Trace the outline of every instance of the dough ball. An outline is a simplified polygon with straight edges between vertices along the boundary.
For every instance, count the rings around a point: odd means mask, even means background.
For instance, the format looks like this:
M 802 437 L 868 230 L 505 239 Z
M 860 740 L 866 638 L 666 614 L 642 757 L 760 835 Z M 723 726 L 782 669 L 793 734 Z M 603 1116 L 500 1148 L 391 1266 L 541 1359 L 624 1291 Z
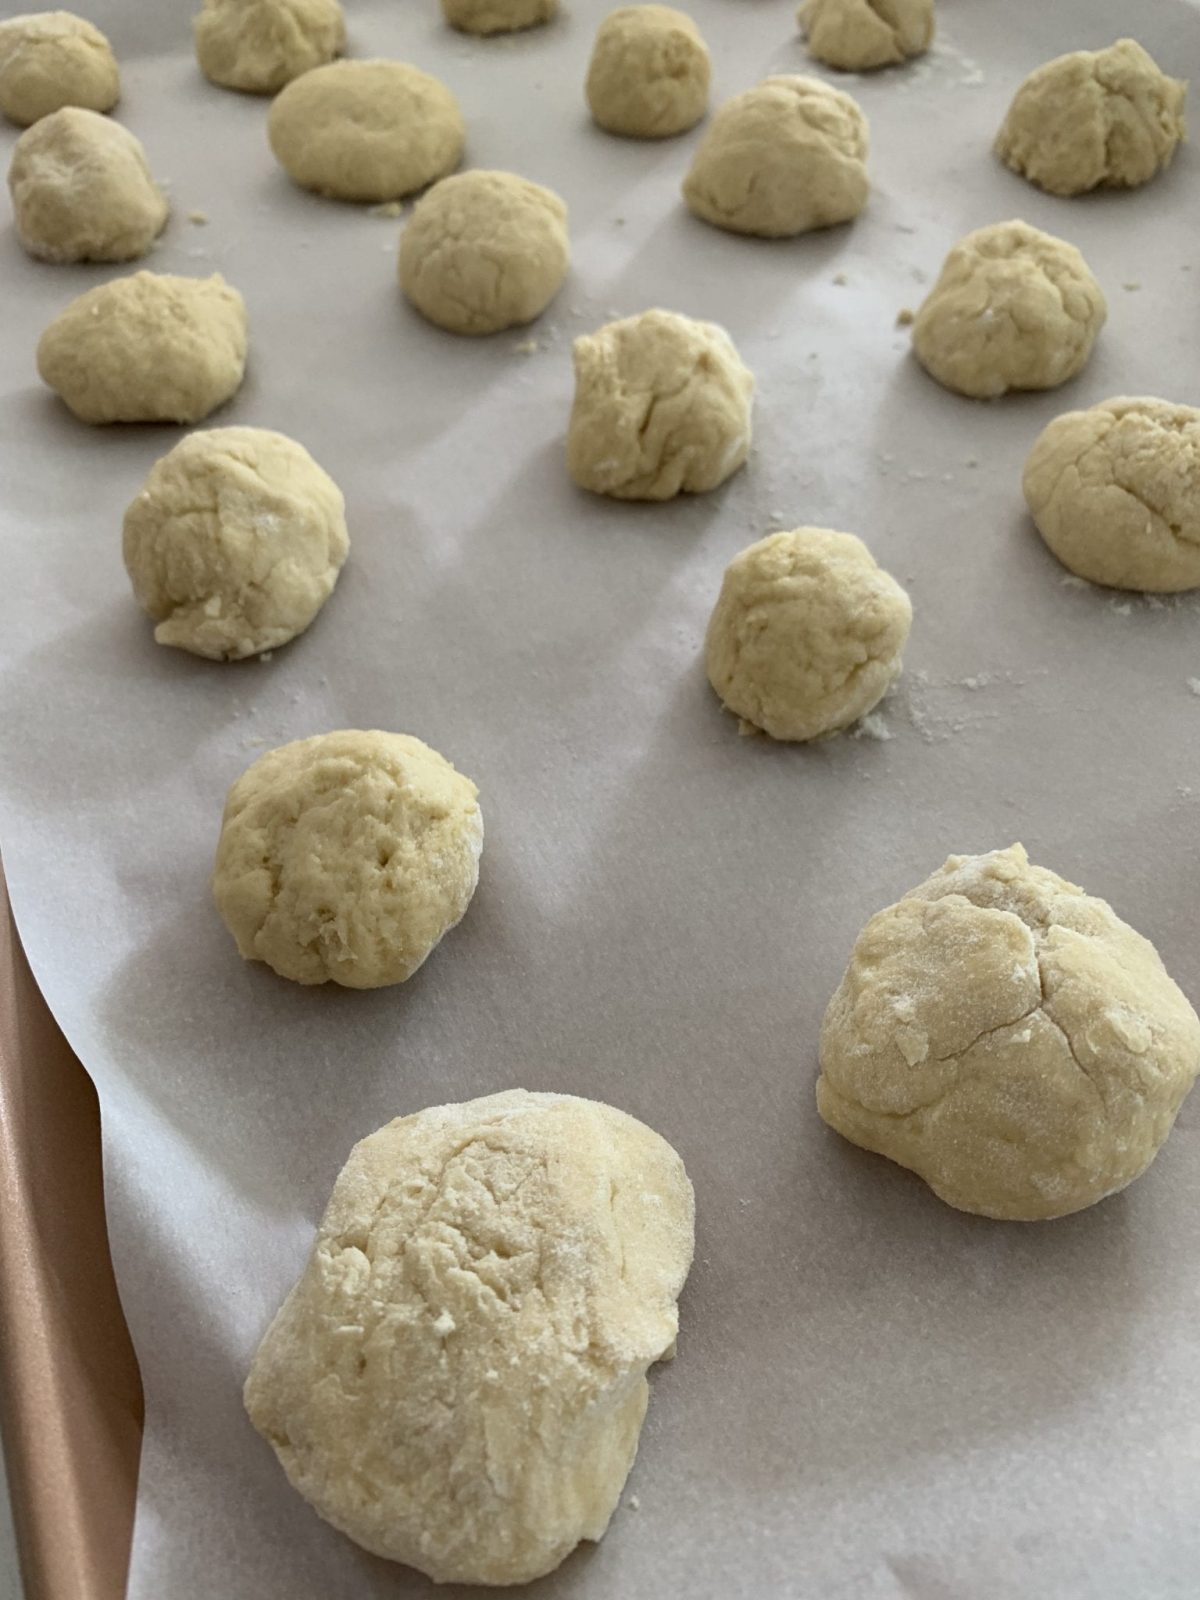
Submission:
M 933 42 L 935 28 L 933 0 L 804 0 L 796 16 L 811 56 L 832 67 L 853 72 L 883 68 L 923 54 Z
M 1169 165 L 1177 147 L 1186 135 L 1184 105 L 1187 83 L 1167 77 L 1136 40 L 1123 39 L 1103 50 L 1071 52 L 1034 70 L 1018 90 L 997 137 L 994 149 L 1008 167 L 1054 195 L 1074 196 L 1101 186 L 1131 188 L 1145 183 Z
M 45 116 L 23 133 L 16 143 L 8 175 L 15 225 L 22 244 L 31 255 L 51 262 L 126 261 L 145 255 L 166 223 L 169 204 L 150 173 L 142 144 L 121 125 L 92 111 L 70 106 Z
M 754 381 L 724 328 L 658 309 L 610 323 L 573 342 L 575 393 L 567 440 L 568 470 L 575 483 L 588 490 L 620 499 L 667 500 L 682 492 L 701 493 L 718 487 L 746 461 L 751 441 L 751 407 Z
M 553 191 L 508 172 L 472 171 L 443 179 L 418 201 L 399 241 L 399 277 L 404 294 L 429 320 L 455 333 L 480 335 L 530 322 L 543 311 L 561 287 L 570 263 L 566 205 Z
M 948 255 L 935 285 L 921 306 L 913 326 L 913 348 L 923 367 L 945 387 L 972 398 L 995 398 L 1011 390 L 1046 390 L 1065 383 L 1083 369 L 1107 314 L 1106 299 L 1079 251 L 1073 245 L 1018 220 L 983 227 L 965 236 Z
M 281 646 L 306 629 L 334 588 L 349 547 L 342 492 L 301 445 L 279 433 L 252 427 L 230 427 L 191 433 L 155 464 L 124 519 L 124 560 L 138 601 L 156 622 L 155 640 L 213 659 L 239 659 Z
M 802 76 L 774 76 L 722 105 L 700 144 L 683 185 L 684 198 L 695 216 L 730 231 L 767 237 L 785 237 L 845 222 L 860 214 L 866 202 L 869 188 L 865 165 L 868 142 L 867 121 L 853 98 L 819 79 Z
M 252 93 L 273 94 L 301 74 L 329 62 L 341 53 L 345 44 L 344 16 L 338 0 L 204 0 L 204 6 L 193 22 L 196 57 L 203 74 L 216 85 Z
M 625 7 L 608 14 L 597 32 L 586 81 L 586 98 L 594 120 L 603 128 L 615 134 L 641 138 L 663 138 L 691 129 L 706 113 L 711 71 L 710 54 L 693 19 L 685 13 L 664 5 L 648 4 Z
M 558 12 L 558 0 L 442 0 L 442 9 L 447 22 L 460 31 L 478 35 L 488 35 L 521 30 L 549 22 Z
M 67 11 L 57 11 L 16 16 L 0 23 L 0 110 L 11 121 L 24 127 L 63 107 L 71 105 L 106 113 L 118 102 L 120 89 L 118 65 L 107 39 L 92 23 Z
M 917 1172 L 942 1199 L 958 1209 L 1007 1220 L 1039 1220 L 1076 1212 L 1125 1187 L 1150 1166 L 1200 1068 L 1200 1022 L 1149 942 L 1119 919 L 1108 904 L 1030 862 L 1021 845 L 977 856 L 951 857 L 937 873 L 868 922 L 855 943 L 847 971 L 827 1010 L 821 1033 L 818 1110 L 847 1139 Z
M 596 1101 L 518 1089 L 393 1120 L 355 1147 L 335 1186 L 306 1268 L 264 1336 L 245 1386 L 249 1417 L 274 1449 L 294 1487 L 333 1525 L 379 1556 L 407 1563 L 442 1583 L 522 1584 L 556 1568 L 579 1542 L 603 1536 L 634 1458 L 649 1396 L 646 1369 L 675 1353 L 677 1302 L 693 1256 L 694 1202 L 684 1165 L 672 1147 L 639 1120 Z
M 465 913 L 476 886 L 484 830 L 475 786 L 431 748 L 414 737 L 378 731 L 339 731 L 287 744 L 258 758 L 232 787 L 225 808 L 212 883 L 217 906 L 245 959 L 263 961 L 280 975 L 308 985 L 333 981 L 350 988 L 373 988 L 406 981 Z
M 710 682 L 725 706 L 750 726 L 781 740 L 805 741 L 843 729 L 872 710 L 901 671 L 901 655 L 911 627 L 912 607 L 906 591 L 878 565 L 864 543 L 854 535 L 813 527 L 771 534 L 744 549 L 727 567 L 706 634 L 705 663 Z
M 291 178 L 301 186 L 338 199 L 361 202 L 383 202 L 400 198 L 451 172 L 461 159 L 466 131 L 456 99 L 439 80 L 407 63 L 382 60 L 349 60 L 318 67 L 290 83 L 272 103 L 267 120 L 271 149 Z

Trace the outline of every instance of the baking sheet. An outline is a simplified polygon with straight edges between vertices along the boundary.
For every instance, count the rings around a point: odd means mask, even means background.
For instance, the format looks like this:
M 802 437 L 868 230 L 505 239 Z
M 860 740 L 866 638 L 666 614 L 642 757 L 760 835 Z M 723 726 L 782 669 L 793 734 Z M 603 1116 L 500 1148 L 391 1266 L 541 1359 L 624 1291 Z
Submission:
M 1200 1107 L 1191 1101 L 1149 1177 L 1088 1213 L 1046 1226 L 1000 1225 L 952 1213 L 911 1177 L 825 1130 L 812 1105 L 818 1023 L 861 922 L 945 858 L 1023 839 L 1033 857 L 1110 899 L 1197 998 L 1200 601 L 1144 601 L 1070 584 L 1023 518 L 1019 470 L 1034 435 L 1058 411 L 1126 391 L 1196 401 L 1199 160 L 1192 149 L 1145 191 L 1067 202 L 1040 195 L 990 159 L 989 140 L 1020 77 L 1050 54 L 1135 31 L 1170 71 L 1200 78 L 1200 14 L 1182 3 L 942 1 L 938 50 L 904 71 L 848 81 L 872 122 L 871 205 L 854 227 L 773 245 L 722 234 L 687 216 L 677 187 L 700 131 L 660 145 L 615 140 L 589 126 L 580 92 L 599 2 L 521 38 L 472 42 L 442 29 L 435 5 L 349 4 L 352 53 L 403 56 L 439 73 L 463 101 L 470 164 L 512 168 L 558 189 L 570 203 L 575 266 L 559 300 L 537 326 L 479 343 L 439 333 L 407 309 L 394 287 L 396 222 L 293 190 L 264 144 L 265 103 L 206 86 L 190 59 L 186 4 L 92 4 L 123 62 L 122 120 L 142 138 L 176 208 L 153 268 L 227 275 L 248 299 L 252 346 L 246 386 L 214 422 L 260 423 L 300 438 L 345 489 L 354 548 L 337 591 L 310 632 L 265 663 L 210 664 L 155 646 L 120 565 L 122 510 L 176 430 L 79 426 L 36 381 L 37 334 L 69 297 L 121 270 L 36 265 L 0 226 L 5 581 L 0 592 L 0 839 L 22 937 L 51 1006 L 100 1089 L 112 1252 L 146 1387 L 147 1425 L 130 1587 L 134 1600 L 417 1596 L 435 1591 L 416 1574 L 367 1557 L 308 1512 L 242 1414 L 239 1387 L 257 1338 L 300 1267 L 331 1184 L 353 1141 L 396 1114 L 517 1084 L 604 1098 L 646 1120 L 680 1149 L 698 1191 L 697 1260 L 683 1298 L 679 1360 L 656 1375 L 640 1456 L 608 1535 L 537 1587 L 548 1597 L 755 1596 L 932 1600 L 1194 1596 L 1199 1560 Z M 240 962 L 208 899 L 207 878 L 227 784 L 267 746 L 338 726 L 389 727 L 425 737 L 479 783 L 488 832 L 480 890 L 465 921 L 411 983 L 371 994 L 304 990 Z M 882 710 L 882 738 L 844 737 L 806 750 L 740 738 L 705 684 L 698 646 L 725 561 L 768 528 L 807 522 L 856 530 L 912 592 L 916 614 L 903 683 Z M 618 506 L 574 492 L 562 466 L 573 335 L 654 304 L 724 322 L 758 379 L 754 456 L 723 491 L 665 507 Z M 979 406 L 943 392 L 915 367 L 895 315 L 918 304 L 947 247 L 968 228 L 1017 214 L 1078 243 L 1110 296 L 1110 319 L 1086 373 L 1062 392 Z M 787 3 L 694 0 L 721 99 L 776 70 L 809 70 Z

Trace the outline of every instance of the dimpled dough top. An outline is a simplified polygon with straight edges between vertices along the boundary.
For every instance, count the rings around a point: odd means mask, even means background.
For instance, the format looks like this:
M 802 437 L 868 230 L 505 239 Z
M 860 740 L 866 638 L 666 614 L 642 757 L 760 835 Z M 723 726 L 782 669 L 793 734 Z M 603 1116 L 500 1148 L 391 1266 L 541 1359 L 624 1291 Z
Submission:
M 558 13 L 558 0 L 442 0 L 442 11 L 448 23 L 461 31 L 481 35 L 517 31 L 545 23 Z
M 847 71 L 872 70 L 896 64 L 925 53 L 932 42 L 935 29 L 933 0 L 803 0 L 796 17 L 805 35 L 810 55 L 828 65 Z
M 91 22 L 66 11 L 24 14 L 0 22 L 0 111 L 13 122 L 25 127 L 64 106 L 75 105 L 106 113 L 120 98 L 119 68 L 107 39 Z
M 1120 920 L 1109 905 L 1029 861 L 1022 846 L 978 856 L 954 857 L 922 884 L 870 920 L 856 941 L 850 963 L 823 1021 L 817 1100 L 821 1116 L 845 1137 L 918 1173 L 943 1200 L 960 1209 L 1007 1220 L 1039 1220 L 1077 1211 L 1124 1187 L 1145 1171 L 1165 1139 L 1200 1066 L 1200 1022 L 1149 942 Z
M 650 4 L 625 7 L 611 13 L 598 29 L 586 81 L 586 99 L 595 121 L 609 132 L 632 137 L 658 138 L 676 135 L 694 126 L 706 112 L 711 72 L 710 54 L 692 17 L 671 7 Z
M 693 1254 L 694 1208 L 691 1186 L 679 1156 L 658 1134 L 624 1113 L 597 1102 L 517 1089 L 395 1120 L 357 1145 L 336 1183 L 306 1269 L 262 1340 L 245 1387 L 246 1407 L 297 1489 L 321 1515 L 369 1550 L 419 1569 L 436 1581 L 501 1585 L 527 1582 L 554 1569 L 580 1541 L 602 1537 L 632 1464 L 648 1399 L 647 1368 L 674 1353 L 680 1294 Z
M 273 94 L 301 74 L 329 62 L 340 54 L 345 44 L 344 16 L 339 0 L 204 0 L 204 7 L 192 22 L 197 62 L 207 78 L 217 85 L 247 92 Z

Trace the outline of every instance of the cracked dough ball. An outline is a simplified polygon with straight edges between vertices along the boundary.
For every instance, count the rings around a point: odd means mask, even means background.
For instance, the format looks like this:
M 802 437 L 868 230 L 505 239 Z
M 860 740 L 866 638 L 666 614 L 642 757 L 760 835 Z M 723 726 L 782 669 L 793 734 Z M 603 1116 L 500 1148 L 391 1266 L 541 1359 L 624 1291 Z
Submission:
M 15 225 L 22 244 L 33 257 L 57 263 L 85 261 L 126 261 L 145 255 L 166 223 L 169 204 L 150 173 L 142 144 L 121 125 L 90 110 L 67 106 L 39 120 L 17 139 L 8 175 Z
M 191 433 L 156 463 L 124 518 L 123 556 L 138 602 L 157 623 L 155 640 L 213 659 L 240 659 L 282 646 L 308 627 L 333 589 L 349 549 L 342 492 L 301 445 L 279 433 L 252 427 L 231 427 Z
M 203 74 L 214 84 L 245 92 L 273 94 L 301 74 L 332 61 L 345 47 L 344 17 L 339 0 L 204 0 L 203 10 L 193 20 L 196 57 Z
M 854 535 L 820 528 L 806 527 L 772 534 L 745 548 L 727 567 L 706 634 L 705 661 L 708 677 L 723 704 L 747 724 L 743 731 L 761 729 L 777 740 L 805 741 L 843 729 L 872 710 L 901 671 L 901 655 L 911 627 L 912 609 L 908 594 L 876 562 L 864 543 Z
M 706 113 L 711 71 L 710 54 L 693 19 L 685 13 L 664 5 L 649 4 L 624 7 L 609 14 L 598 30 L 589 66 L 585 89 L 588 106 L 597 125 L 615 134 L 641 138 L 660 138 L 676 135 L 693 127 Z
M 1149 942 L 1119 919 L 1108 904 L 1029 861 L 1020 844 L 979 856 L 951 857 L 938 872 L 866 924 L 823 1022 L 817 1100 L 822 1117 L 849 1140 L 917 1172 L 943 1200 L 959 1209 L 1006 1220 L 1042 1220 L 1081 1210 L 1126 1186 L 1150 1166 L 1200 1068 L 1200 1022 Z
M 661 310 L 651 310 L 607 325 L 573 342 L 575 393 L 567 439 L 568 470 L 576 485 L 618 499 L 667 500 L 682 492 L 701 493 L 718 487 L 745 462 L 750 448 L 753 377 L 722 327 Z
M 268 136 L 272 151 L 292 179 L 301 186 L 338 199 L 361 202 L 384 202 L 404 197 L 452 171 L 462 156 L 466 132 L 456 98 L 439 80 L 409 64 L 385 60 L 349 60 L 316 68 L 291 82 L 272 103 L 268 116 Z
M 558 13 L 558 0 L 442 0 L 442 10 L 447 22 L 456 29 L 470 34 L 485 35 L 522 30 L 548 22 Z
M 1187 83 L 1165 76 L 1150 55 L 1133 39 L 1123 39 L 1101 51 L 1077 51 L 1057 58 L 1034 71 L 1019 88 L 996 138 L 995 151 L 1008 167 L 1052 194 L 1075 196 L 1101 186 L 1131 188 L 1145 183 L 1170 164 L 1178 144 L 1186 137 L 1184 106 Z
M 933 42 L 935 28 L 933 0 L 803 0 L 796 18 L 806 38 L 810 56 L 835 68 L 853 72 L 883 68 L 923 54 Z
M 283 745 L 256 760 L 228 792 L 212 883 L 217 906 L 244 959 L 265 961 L 278 975 L 309 985 L 331 981 L 363 990 L 403 982 L 415 973 L 442 938 L 464 916 L 476 886 L 484 831 L 475 785 L 429 746 L 410 736 L 377 731 L 339 731 Z
M 10 121 L 25 127 L 69 104 L 105 113 L 117 103 L 120 91 L 118 65 L 106 37 L 90 22 L 64 10 L 16 16 L 0 23 L 0 110 Z
M 1073 245 L 1018 220 L 983 227 L 965 236 L 948 254 L 938 279 L 919 310 L 913 326 L 913 349 L 924 368 L 945 387 L 972 398 L 996 398 L 1011 390 L 1044 390 L 1063 384 L 1082 370 L 1108 314 L 1105 297 L 1079 251 Z
M 400 240 L 399 277 L 404 294 L 429 320 L 454 333 L 482 335 L 530 322 L 544 311 L 563 283 L 570 262 L 566 204 L 553 191 L 508 172 L 472 171 L 443 179 L 418 201 Z
M 246 311 L 241 295 L 218 274 L 202 280 L 143 271 L 95 287 L 74 299 L 44 331 L 37 348 L 38 373 L 78 418 L 88 423 L 137 422 L 197 423 L 236 393 L 244 374 L 247 339 Z
M 246 1382 L 245 1403 L 253 1424 L 271 1444 L 294 1487 L 333 1525 L 379 1556 L 406 1563 L 441 1583 L 522 1584 L 556 1568 L 579 1542 L 603 1536 L 635 1456 L 649 1395 L 647 1368 L 674 1354 L 680 1295 L 693 1255 L 694 1202 L 683 1162 L 659 1135 L 624 1112 L 581 1098 L 518 1089 L 397 1119 L 356 1145 L 335 1186 L 307 1265 L 263 1339 Z

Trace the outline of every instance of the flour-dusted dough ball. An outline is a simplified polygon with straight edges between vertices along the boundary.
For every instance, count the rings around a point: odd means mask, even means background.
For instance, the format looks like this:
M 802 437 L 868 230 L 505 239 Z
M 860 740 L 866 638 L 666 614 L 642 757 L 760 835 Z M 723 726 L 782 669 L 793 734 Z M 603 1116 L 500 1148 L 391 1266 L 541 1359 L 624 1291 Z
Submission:
M 454 333 L 480 335 L 531 322 L 543 311 L 561 287 L 570 262 L 566 204 L 553 191 L 509 172 L 472 171 L 442 179 L 418 201 L 399 242 L 399 279 L 405 295 L 428 319 Z
M 344 17 L 339 0 L 204 0 L 203 10 L 193 20 L 196 57 L 203 74 L 214 84 L 250 93 L 273 94 L 301 74 L 334 60 L 345 47 Z
M 1123 39 L 1103 50 L 1067 53 L 1036 69 L 1018 90 L 997 136 L 995 150 L 1008 167 L 1051 193 L 1070 197 L 1102 186 L 1128 188 L 1144 184 L 1169 165 L 1177 147 L 1186 135 L 1184 105 L 1187 83 L 1167 77 L 1136 40 Z
M 596 1101 L 517 1089 L 396 1119 L 356 1145 L 335 1186 L 306 1268 L 264 1336 L 245 1386 L 249 1417 L 275 1451 L 294 1487 L 333 1525 L 379 1556 L 407 1563 L 442 1583 L 520 1584 L 554 1570 L 579 1542 L 603 1536 L 633 1461 L 649 1396 L 647 1369 L 675 1352 L 679 1298 L 693 1255 L 694 1201 L 683 1163 L 667 1141 L 631 1116 Z
M 442 0 L 442 10 L 447 22 L 459 31 L 479 35 L 490 35 L 521 30 L 546 23 L 558 13 L 558 0 Z
M 807 39 L 808 52 L 816 59 L 835 68 L 853 72 L 883 68 L 923 54 L 933 42 L 935 27 L 933 0 L 803 0 L 796 18 Z
M 81 421 L 97 424 L 117 422 L 198 422 L 231 397 L 242 383 L 246 358 L 247 322 L 243 297 L 218 274 L 199 279 L 141 271 L 91 289 L 70 302 L 44 332 L 37 347 L 38 373 Z
M 751 441 L 751 409 L 754 381 L 724 328 L 656 308 L 609 324 L 573 342 L 575 393 L 567 440 L 568 470 L 580 488 L 621 499 L 658 500 L 715 489 L 746 461 Z
M 120 97 L 119 69 L 107 38 L 90 22 L 64 10 L 16 16 L 0 23 L 0 110 L 10 121 L 25 127 L 64 106 L 75 105 L 101 112 L 109 111 Z
M 268 140 L 277 159 L 296 183 L 319 193 L 347 201 L 382 202 L 401 198 L 452 171 L 462 156 L 466 129 L 455 97 L 439 80 L 407 63 L 383 60 L 348 60 L 316 68 L 291 82 L 272 103 L 268 117 Z
M 1063 384 L 1083 369 L 1108 312 L 1104 295 L 1079 251 L 1067 242 L 1018 220 L 994 224 L 969 233 L 949 252 L 938 279 L 919 310 L 913 326 L 913 349 L 925 369 L 945 387 L 972 398 L 996 398 L 1011 390 L 1045 390 Z
M 710 54 L 692 17 L 665 5 L 644 4 L 624 7 L 609 14 L 598 29 L 586 80 L 586 98 L 593 117 L 600 126 L 614 134 L 642 138 L 660 138 L 676 135 L 694 126 L 706 112 L 711 72 Z
M 773 76 L 721 106 L 698 148 L 683 186 L 684 198 L 695 216 L 730 231 L 767 237 L 785 237 L 846 222 L 863 211 L 869 187 L 865 164 L 869 128 L 860 107 L 850 96 L 818 79 L 795 75 Z
M 951 857 L 937 873 L 866 923 L 823 1021 L 817 1103 L 822 1117 L 847 1139 L 917 1172 L 944 1201 L 962 1210 L 1007 1220 L 1040 1220 L 1078 1211 L 1125 1187 L 1145 1170 L 1161 1147 L 1200 1068 L 1200 1021 L 1147 940 L 1119 919 L 1108 904 L 1031 862 L 1020 844 L 979 856 Z

